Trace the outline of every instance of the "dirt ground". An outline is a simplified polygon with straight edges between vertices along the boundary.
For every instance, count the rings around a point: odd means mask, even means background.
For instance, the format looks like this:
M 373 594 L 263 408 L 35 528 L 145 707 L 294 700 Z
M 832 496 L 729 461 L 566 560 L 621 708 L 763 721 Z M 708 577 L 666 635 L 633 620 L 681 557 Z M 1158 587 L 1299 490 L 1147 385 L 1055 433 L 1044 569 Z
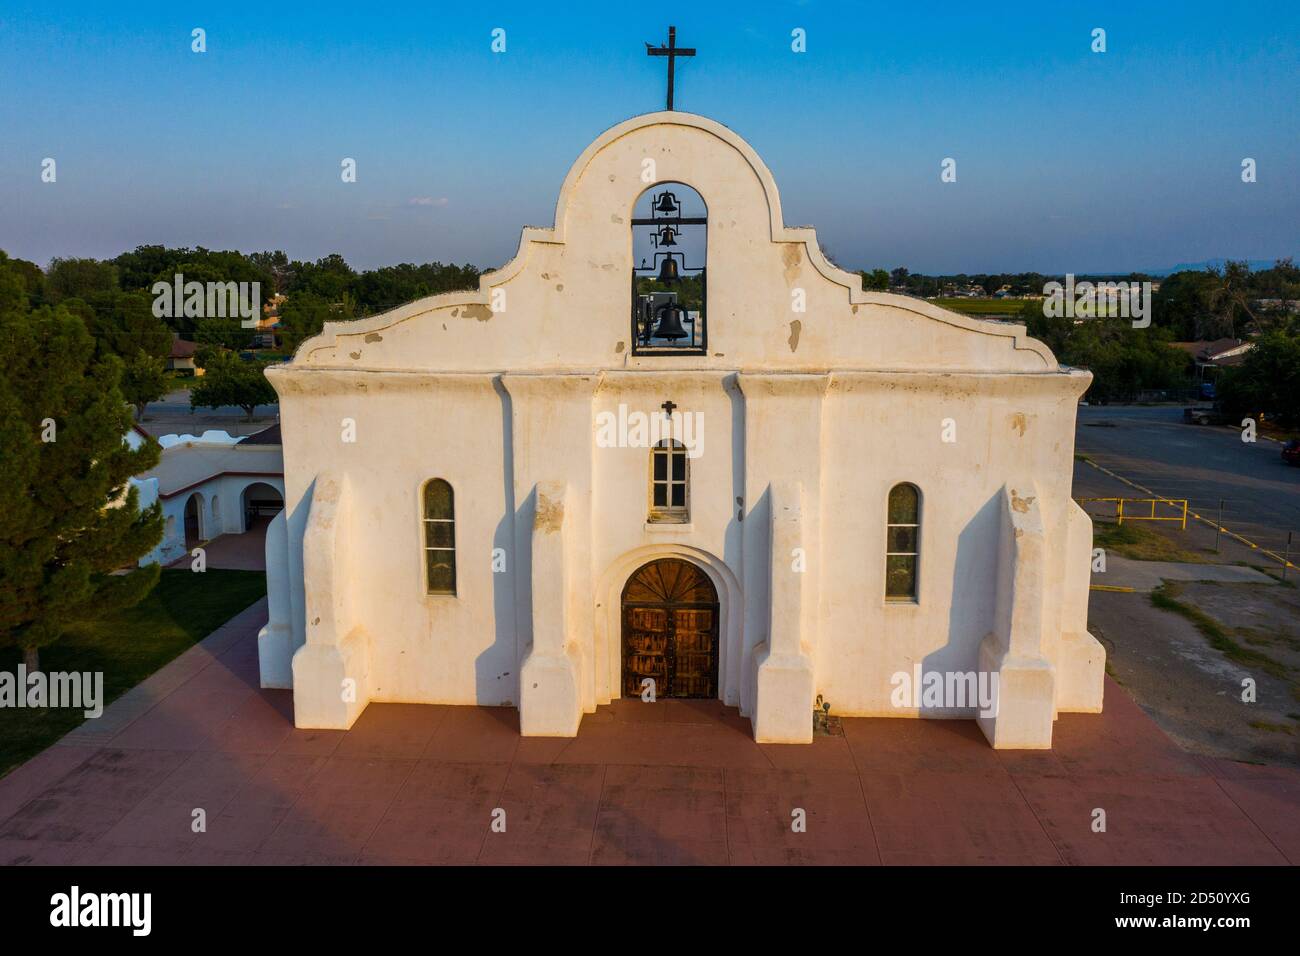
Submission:
M 1284 669 L 1278 671 L 1236 662 L 1214 647 L 1193 623 L 1181 615 L 1156 607 L 1147 593 L 1091 592 L 1089 629 L 1107 649 L 1109 672 L 1153 719 L 1184 748 L 1194 753 L 1258 763 L 1300 767 L 1300 702 L 1298 698 L 1296 621 L 1300 619 L 1300 597 L 1294 589 L 1278 586 L 1186 584 L 1178 597 L 1181 602 L 1199 607 L 1223 626 L 1232 621 L 1254 621 L 1243 626 L 1257 633 L 1260 645 L 1247 644 L 1241 633 L 1225 626 L 1226 633 L 1244 647 L 1261 650 Z M 1243 680 L 1255 681 L 1256 702 L 1243 702 Z
M 1190 521 L 1186 532 L 1175 524 L 1149 523 L 1142 526 L 1167 538 L 1177 549 L 1202 555 L 1201 560 L 1259 567 L 1277 581 L 1270 584 L 1240 584 L 1187 581 L 1170 587 L 1171 596 L 1181 605 L 1201 611 L 1219 632 L 1218 645 L 1188 616 L 1155 605 L 1149 592 L 1091 591 L 1088 628 L 1107 647 L 1109 672 L 1166 732 L 1191 752 L 1243 761 L 1300 767 L 1300 588 L 1300 572 L 1290 571 L 1290 580 L 1282 583 L 1278 564 L 1230 539 L 1222 538 L 1216 554 L 1214 529 Z M 1075 494 L 1132 496 L 1139 494 L 1081 462 L 1076 465 Z M 1243 702 L 1243 680 L 1254 680 L 1256 700 Z M 1118 577 L 1108 584 L 1124 585 Z

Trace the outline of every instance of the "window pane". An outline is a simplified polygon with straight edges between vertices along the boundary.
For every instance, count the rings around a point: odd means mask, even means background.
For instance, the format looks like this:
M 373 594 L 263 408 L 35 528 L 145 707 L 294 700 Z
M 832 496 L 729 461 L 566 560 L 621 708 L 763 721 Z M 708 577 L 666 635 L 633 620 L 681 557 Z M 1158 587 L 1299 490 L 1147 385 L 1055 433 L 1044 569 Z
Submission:
M 667 463 L 665 454 L 654 453 L 653 458 L 653 476 L 655 481 L 662 481 L 666 479 L 667 475 Z
M 918 497 L 916 489 L 908 484 L 899 484 L 892 489 L 889 496 L 888 509 L 888 524 L 898 524 L 917 523 L 918 507 Z
M 681 481 L 685 480 L 686 474 L 686 456 L 683 454 L 674 454 L 672 461 L 672 477 L 674 480 Z
M 917 527 L 889 527 L 888 532 L 888 541 L 887 552 L 900 552 L 915 553 L 917 549 Z
M 916 556 L 887 556 L 886 577 L 886 596 L 890 598 L 910 598 L 915 596 L 916 574 Z
M 653 491 L 653 502 L 655 507 L 662 507 L 666 506 L 667 500 L 667 490 L 665 485 L 661 484 L 655 484 Z
M 427 586 L 430 593 L 455 593 L 455 575 L 454 552 L 448 551 L 426 551 Z
M 672 506 L 677 507 L 685 507 L 685 485 L 672 485 Z
M 441 479 L 433 479 L 426 483 L 424 490 L 424 518 L 443 518 L 450 519 L 454 517 L 451 485 Z
M 447 548 L 454 548 L 454 526 L 453 522 L 435 521 L 425 521 L 426 538 L 425 543 L 426 547 Z

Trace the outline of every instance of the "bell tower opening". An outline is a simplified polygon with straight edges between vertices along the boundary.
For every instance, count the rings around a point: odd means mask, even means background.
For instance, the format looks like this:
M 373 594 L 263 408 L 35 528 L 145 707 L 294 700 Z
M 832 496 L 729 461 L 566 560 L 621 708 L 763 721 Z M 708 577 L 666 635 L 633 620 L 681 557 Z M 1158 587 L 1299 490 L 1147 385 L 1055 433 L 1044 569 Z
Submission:
M 631 222 L 633 255 L 631 306 L 633 354 L 707 354 L 706 300 L 707 208 L 698 192 L 683 183 L 667 182 L 648 188 L 636 201 Z

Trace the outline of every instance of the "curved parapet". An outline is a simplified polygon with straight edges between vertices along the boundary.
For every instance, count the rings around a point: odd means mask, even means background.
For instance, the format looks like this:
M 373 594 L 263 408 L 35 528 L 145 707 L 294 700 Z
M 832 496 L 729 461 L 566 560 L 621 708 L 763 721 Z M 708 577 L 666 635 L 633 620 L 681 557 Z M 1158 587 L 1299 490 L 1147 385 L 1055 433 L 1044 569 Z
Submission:
M 1047 347 L 1029 337 L 1024 326 L 960 315 L 913 297 L 863 290 L 861 276 L 841 270 L 827 259 L 812 228 L 785 226 L 776 181 L 754 149 L 730 128 L 705 117 L 679 112 L 657 112 L 634 117 L 605 131 L 575 160 L 560 189 L 552 228 L 525 227 L 514 259 L 480 278 L 479 288 L 427 297 L 375 316 L 348 322 L 328 322 L 320 334 L 300 344 L 292 363 L 269 370 L 272 381 L 313 368 L 456 370 L 661 367 L 686 360 L 676 356 L 650 363 L 629 354 L 630 223 L 636 198 L 659 182 L 684 182 L 700 193 L 709 208 L 709 354 L 689 360 L 689 367 L 994 369 L 1021 372 L 1056 372 L 1059 366 Z M 795 315 L 789 302 L 797 289 L 808 307 Z

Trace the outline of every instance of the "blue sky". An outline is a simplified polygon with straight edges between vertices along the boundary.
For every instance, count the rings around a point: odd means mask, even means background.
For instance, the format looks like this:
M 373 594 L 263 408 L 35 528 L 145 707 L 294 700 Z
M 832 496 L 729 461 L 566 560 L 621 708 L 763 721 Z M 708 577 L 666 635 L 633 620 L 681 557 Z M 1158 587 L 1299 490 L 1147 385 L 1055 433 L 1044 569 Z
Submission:
M 718 119 L 744 136 L 774 170 L 789 225 L 816 225 L 824 248 L 845 268 L 906 266 L 916 272 L 1101 271 L 1154 268 L 1221 256 L 1261 259 L 1300 253 L 1300 3 L 907 3 L 585 3 L 37 4 L 8 0 L 0 10 L 0 250 L 43 263 L 57 255 L 111 256 L 145 242 L 253 250 L 281 248 L 297 259 L 339 252 L 358 267 L 434 259 L 496 266 L 513 255 L 522 225 L 550 225 L 558 188 L 573 159 L 604 129 L 632 115 L 662 108 L 665 65 L 644 55 L 643 41 L 663 41 L 669 21 L 700 55 L 679 67 L 677 107 Z M 340 182 L 341 158 L 357 159 L 357 183 Z M 57 159 L 57 184 L 39 181 L 44 157 Z M 957 159 L 957 183 L 940 183 L 939 163 Z M 207 54 L 189 50 L 193 27 L 207 30 Z M 1242 158 L 1257 160 L 1258 182 L 1241 183 Z M 1090 52 L 1094 27 L 1107 30 L 1107 53 Z M 491 30 L 506 29 L 506 53 L 491 53 Z M 807 53 L 790 51 L 794 28 L 806 30 Z

